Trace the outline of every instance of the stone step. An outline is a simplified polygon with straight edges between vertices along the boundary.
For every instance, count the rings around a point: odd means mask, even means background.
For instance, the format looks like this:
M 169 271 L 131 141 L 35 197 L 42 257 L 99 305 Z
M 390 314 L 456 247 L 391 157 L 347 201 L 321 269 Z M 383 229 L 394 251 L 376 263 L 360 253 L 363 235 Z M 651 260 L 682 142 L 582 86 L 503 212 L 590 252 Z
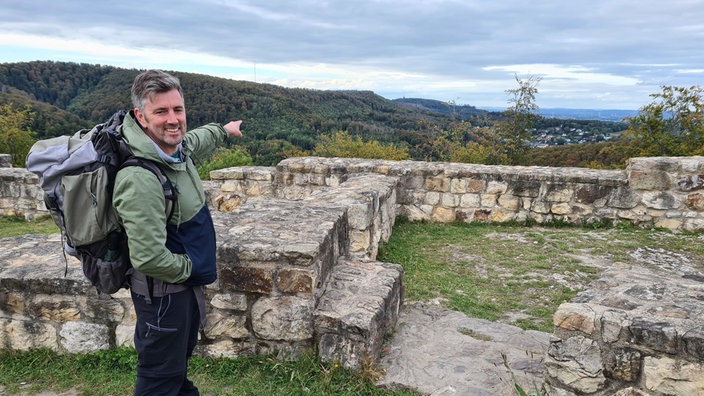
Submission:
M 324 292 L 320 299 L 314 315 L 315 338 L 321 360 L 329 362 L 337 362 L 348 368 L 360 368 L 378 361 L 386 335 L 395 327 L 403 300 L 403 269 L 400 265 L 371 261 L 366 261 L 347 257 L 340 260 L 333 269 L 326 283 Z

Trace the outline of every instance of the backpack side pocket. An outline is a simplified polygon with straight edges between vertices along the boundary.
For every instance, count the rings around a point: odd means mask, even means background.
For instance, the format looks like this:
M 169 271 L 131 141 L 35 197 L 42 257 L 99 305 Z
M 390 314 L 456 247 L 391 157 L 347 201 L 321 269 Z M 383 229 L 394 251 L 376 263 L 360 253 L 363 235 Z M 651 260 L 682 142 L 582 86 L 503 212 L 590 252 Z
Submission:
M 61 190 L 64 200 L 64 221 L 68 237 L 73 246 L 84 246 L 105 239 L 110 232 L 120 228 L 112 208 L 112 198 L 108 188 L 108 175 L 105 167 L 100 167 L 91 172 L 74 175 L 66 175 L 61 178 Z

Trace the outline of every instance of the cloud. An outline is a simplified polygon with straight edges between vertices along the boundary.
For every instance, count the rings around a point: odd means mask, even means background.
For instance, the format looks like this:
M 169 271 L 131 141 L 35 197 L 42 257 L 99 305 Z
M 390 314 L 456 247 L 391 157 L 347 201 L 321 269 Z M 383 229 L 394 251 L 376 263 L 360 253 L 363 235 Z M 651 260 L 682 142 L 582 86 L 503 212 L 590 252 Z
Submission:
M 321 89 L 370 89 L 386 97 L 415 96 L 486 106 L 506 105 L 505 89 L 515 88 L 514 76 L 541 76 L 537 103 L 543 107 L 638 108 L 650 101 L 648 95 L 658 91 L 660 85 L 700 85 L 704 60 L 704 12 L 699 1 L 609 0 L 563 2 L 555 0 L 485 2 L 478 0 L 301 0 L 297 1 L 211 0 L 173 2 L 124 0 L 120 2 L 24 0 L 6 0 L 0 7 L 0 61 L 63 60 L 140 68 L 159 67 L 283 85 Z

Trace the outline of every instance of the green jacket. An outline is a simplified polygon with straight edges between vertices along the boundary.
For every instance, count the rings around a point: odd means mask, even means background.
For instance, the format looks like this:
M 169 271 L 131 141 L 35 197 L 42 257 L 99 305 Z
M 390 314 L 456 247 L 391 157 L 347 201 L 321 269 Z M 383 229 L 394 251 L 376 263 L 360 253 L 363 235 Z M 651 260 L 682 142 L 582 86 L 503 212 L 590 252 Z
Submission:
M 113 204 L 120 222 L 127 233 L 130 258 L 135 269 L 143 274 L 168 283 L 181 283 L 188 280 L 193 270 L 193 264 L 188 254 L 174 254 L 167 247 L 167 230 L 164 192 L 155 175 L 148 170 L 137 166 L 132 166 L 121 169 L 116 177 L 113 195 Z M 184 139 L 182 152 L 186 161 L 179 163 L 169 163 L 161 158 L 155 148 L 154 144 L 134 120 L 134 116 L 131 111 L 125 118 L 121 128 L 122 135 L 136 156 L 153 161 L 162 169 L 177 191 L 177 198 L 169 224 L 176 227 L 189 221 L 202 211 L 206 203 L 205 193 L 192 158 L 204 158 L 226 139 L 227 133 L 221 125 L 213 123 L 188 131 Z

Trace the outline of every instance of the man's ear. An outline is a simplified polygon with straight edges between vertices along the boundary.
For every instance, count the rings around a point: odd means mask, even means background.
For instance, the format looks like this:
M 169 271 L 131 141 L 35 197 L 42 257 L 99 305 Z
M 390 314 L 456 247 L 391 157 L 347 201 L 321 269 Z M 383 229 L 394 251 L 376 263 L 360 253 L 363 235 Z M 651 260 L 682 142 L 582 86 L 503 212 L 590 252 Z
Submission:
M 135 118 L 140 127 L 145 128 L 146 123 L 147 124 L 143 114 L 139 109 L 140 108 L 135 108 L 134 110 Z

